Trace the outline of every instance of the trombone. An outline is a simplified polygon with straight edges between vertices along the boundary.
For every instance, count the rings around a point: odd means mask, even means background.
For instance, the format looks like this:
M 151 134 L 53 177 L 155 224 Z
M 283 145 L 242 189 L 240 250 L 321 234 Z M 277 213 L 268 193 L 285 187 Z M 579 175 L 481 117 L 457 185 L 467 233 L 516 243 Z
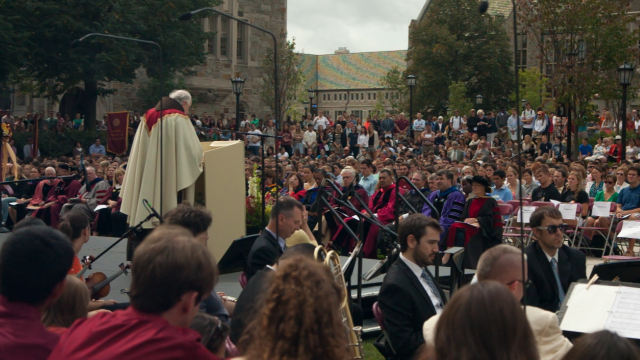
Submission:
M 333 250 L 328 252 L 321 244 L 314 250 L 314 258 L 319 261 L 328 266 L 338 286 L 344 289 L 344 296 L 341 302 L 340 307 L 341 320 L 348 338 L 349 344 L 349 351 L 353 359 L 364 359 L 364 354 L 362 344 L 362 326 L 354 327 L 349 307 L 348 297 L 349 293 L 344 278 L 343 272 L 338 254 Z

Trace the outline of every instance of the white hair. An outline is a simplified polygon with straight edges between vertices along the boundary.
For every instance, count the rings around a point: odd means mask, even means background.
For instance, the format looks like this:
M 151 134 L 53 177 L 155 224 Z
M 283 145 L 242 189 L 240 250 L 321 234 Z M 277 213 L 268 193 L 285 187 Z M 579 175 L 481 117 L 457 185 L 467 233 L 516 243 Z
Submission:
M 341 174 L 346 174 L 346 173 L 350 174 L 354 177 L 356 176 L 356 172 L 355 169 L 349 166 L 342 169 Z
M 170 98 L 175 100 L 182 104 L 182 102 L 187 102 L 190 106 L 192 103 L 192 98 L 189 92 L 185 90 L 173 90 L 169 95 Z
M 49 171 L 53 171 L 55 174 L 56 172 L 55 168 L 51 167 L 47 167 L 45 170 L 45 172 L 51 170 Z
M 482 110 L 478 110 L 477 113 L 477 115 L 481 116 L 484 115 L 484 111 Z

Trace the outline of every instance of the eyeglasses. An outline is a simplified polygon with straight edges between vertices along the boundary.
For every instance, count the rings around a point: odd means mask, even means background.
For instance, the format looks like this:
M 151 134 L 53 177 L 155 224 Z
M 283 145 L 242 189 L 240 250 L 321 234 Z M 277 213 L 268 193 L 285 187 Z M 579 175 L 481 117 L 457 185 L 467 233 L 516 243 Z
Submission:
M 624 173 L 618 173 L 615 175 L 620 176 L 624 176 Z
M 550 234 L 555 234 L 559 229 L 563 234 L 569 227 L 569 225 L 567 224 L 563 224 L 559 225 L 550 225 L 546 227 L 539 226 L 535 229 L 544 230 L 546 229 L 549 233 Z
M 606 181 L 605 184 L 614 184 L 614 182 L 610 181 Z
M 530 280 L 523 281 L 521 280 L 515 280 L 505 285 L 509 286 L 517 282 L 518 282 L 522 283 L 525 288 L 529 288 L 532 284 L 532 281 Z

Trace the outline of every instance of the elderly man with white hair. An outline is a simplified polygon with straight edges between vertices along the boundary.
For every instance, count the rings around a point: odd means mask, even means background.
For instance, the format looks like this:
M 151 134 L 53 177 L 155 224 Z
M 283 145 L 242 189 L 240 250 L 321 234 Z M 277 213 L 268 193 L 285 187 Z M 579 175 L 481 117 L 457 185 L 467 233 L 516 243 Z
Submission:
M 174 208 L 183 201 L 194 202 L 195 192 L 195 182 L 202 172 L 203 150 L 187 114 L 192 104 L 192 97 L 187 90 L 175 90 L 165 97 L 153 108 L 147 111 L 141 119 L 140 126 L 144 131 L 137 131 L 135 136 L 120 195 L 122 199 L 121 212 L 128 215 L 128 224 L 137 225 L 149 215 L 143 204 L 143 200 L 148 200 L 161 215 Z M 148 230 L 153 227 L 153 223 L 147 222 L 142 226 Z
M 70 199 L 69 202 L 63 205 L 60 215 L 62 216 L 71 211 L 76 212 L 80 212 L 86 216 L 91 223 L 94 220 L 96 216 L 95 208 L 107 198 L 110 187 L 109 183 L 103 179 L 98 177 L 95 168 L 91 167 L 87 167 L 86 170 L 87 178 L 85 184 L 80 189 L 78 193 L 78 197 Z

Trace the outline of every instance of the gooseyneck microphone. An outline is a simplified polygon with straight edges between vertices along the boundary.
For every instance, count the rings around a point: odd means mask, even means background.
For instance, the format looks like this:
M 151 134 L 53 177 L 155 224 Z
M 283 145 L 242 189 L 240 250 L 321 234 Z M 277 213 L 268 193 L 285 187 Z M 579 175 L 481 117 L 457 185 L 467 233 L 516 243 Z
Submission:
M 143 199 L 143 202 L 155 217 L 159 219 L 161 225 L 162 223 L 163 225 L 163 220 L 161 216 L 159 214 L 146 199 Z

